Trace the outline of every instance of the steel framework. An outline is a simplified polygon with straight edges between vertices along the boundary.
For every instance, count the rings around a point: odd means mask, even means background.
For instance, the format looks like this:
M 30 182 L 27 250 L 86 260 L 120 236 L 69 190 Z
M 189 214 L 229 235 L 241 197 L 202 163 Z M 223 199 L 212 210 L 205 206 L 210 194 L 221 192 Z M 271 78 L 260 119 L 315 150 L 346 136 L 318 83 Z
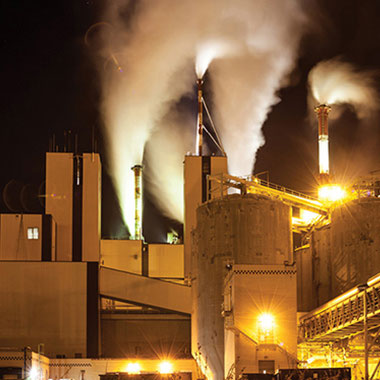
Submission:
M 380 274 L 368 282 L 368 287 L 363 290 L 359 290 L 359 287 L 354 288 L 324 305 L 301 317 L 300 321 L 299 332 L 301 340 L 310 342 L 314 341 L 327 342 L 331 342 L 351 336 L 351 335 L 363 332 L 365 321 L 368 329 L 372 329 L 380 326 Z M 364 306 L 366 306 L 366 314 L 365 311 Z

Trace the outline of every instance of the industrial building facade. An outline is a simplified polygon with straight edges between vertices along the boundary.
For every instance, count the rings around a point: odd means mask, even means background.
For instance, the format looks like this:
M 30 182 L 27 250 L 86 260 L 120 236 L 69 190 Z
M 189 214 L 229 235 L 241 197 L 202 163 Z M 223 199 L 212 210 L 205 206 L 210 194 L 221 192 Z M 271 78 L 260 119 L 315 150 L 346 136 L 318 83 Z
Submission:
M 227 175 L 227 158 L 223 156 L 186 156 L 184 165 L 185 201 L 184 244 L 148 244 L 141 240 L 102 240 L 100 228 L 101 198 L 101 165 L 99 155 L 94 153 L 81 154 L 50 152 L 46 155 L 46 215 L 6 214 L 0 215 L 0 378 L 67 379 L 138 377 L 170 376 L 183 379 L 236 379 L 257 374 L 272 374 L 278 371 L 313 367 L 352 367 L 354 376 L 359 377 L 365 363 L 363 356 L 363 322 L 371 321 L 366 336 L 376 348 L 377 311 L 376 290 L 350 293 L 380 271 L 378 213 L 380 201 L 374 192 L 329 209 L 316 200 L 272 185 L 256 178 L 241 179 Z M 333 326 L 329 322 L 335 315 L 329 308 L 350 302 L 353 296 L 357 300 L 356 317 Z M 326 348 L 334 344 L 342 347 L 326 361 Z M 366 362 L 375 376 L 377 369 L 375 355 Z M 300 247 L 294 247 L 294 233 L 302 237 Z M 346 351 L 343 360 L 337 360 L 344 347 Z M 307 220 L 300 216 L 307 213 L 314 215 Z

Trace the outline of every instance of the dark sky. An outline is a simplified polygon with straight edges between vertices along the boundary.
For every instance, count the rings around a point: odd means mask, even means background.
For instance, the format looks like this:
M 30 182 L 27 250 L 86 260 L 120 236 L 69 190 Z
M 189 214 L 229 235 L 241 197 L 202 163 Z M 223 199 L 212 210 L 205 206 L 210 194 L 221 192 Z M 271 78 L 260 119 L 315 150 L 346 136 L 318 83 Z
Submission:
M 120 217 L 114 192 L 107 174 L 107 163 L 102 136 L 102 121 L 99 111 L 100 91 L 98 77 L 92 54 L 84 43 L 84 35 L 91 25 L 102 20 L 102 10 L 108 0 L 25 1 L 17 0 L 2 0 L 0 4 L 1 32 L 0 38 L 1 50 L 1 132 L 0 139 L 1 171 L 0 190 L 11 181 L 18 181 L 18 189 L 14 185 L 15 193 L 25 184 L 39 188 L 44 178 L 44 155 L 49 147 L 49 139 L 55 134 L 57 144 L 63 145 L 65 130 L 71 130 L 73 135 L 78 133 L 79 147 L 82 151 L 90 151 L 93 133 L 96 137 L 103 164 L 103 236 L 115 236 L 122 230 Z M 255 172 L 270 171 L 270 181 L 305 192 L 312 192 L 316 185 L 314 178 L 317 171 L 317 149 L 316 128 L 311 126 L 307 114 L 307 75 L 310 69 L 321 60 L 339 56 L 363 69 L 378 70 L 380 66 L 380 2 L 361 0 L 320 0 L 315 2 L 310 28 L 302 40 L 298 62 L 291 78 L 291 85 L 279 92 L 281 102 L 274 107 L 264 126 L 266 144 L 258 152 Z M 352 110 L 346 109 L 341 118 L 331 123 L 331 166 L 337 178 L 380 168 L 379 138 L 380 128 L 378 115 L 368 122 L 359 122 Z M 146 240 L 153 241 L 157 239 L 157 231 L 149 226 L 160 225 L 163 231 L 171 224 L 166 220 L 162 222 L 156 209 L 147 203 L 145 219 L 149 219 L 145 233 Z M 1 200 L 1 211 L 6 213 L 5 203 Z M 305 6 L 314 2 L 305 0 Z

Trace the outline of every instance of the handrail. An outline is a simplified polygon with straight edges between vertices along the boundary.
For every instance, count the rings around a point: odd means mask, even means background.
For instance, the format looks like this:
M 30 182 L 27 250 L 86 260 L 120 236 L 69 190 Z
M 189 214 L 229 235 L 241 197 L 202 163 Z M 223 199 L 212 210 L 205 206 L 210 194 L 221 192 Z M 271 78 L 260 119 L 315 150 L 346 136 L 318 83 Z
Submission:
M 300 336 L 304 341 L 330 341 L 361 332 L 363 328 L 364 310 L 364 295 L 366 298 L 367 317 L 369 329 L 380 325 L 380 274 L 369 280 L 367 289 L 359 291 L 358 287 L 353 288 L 347 292 L 301 317 L 299 326 Z

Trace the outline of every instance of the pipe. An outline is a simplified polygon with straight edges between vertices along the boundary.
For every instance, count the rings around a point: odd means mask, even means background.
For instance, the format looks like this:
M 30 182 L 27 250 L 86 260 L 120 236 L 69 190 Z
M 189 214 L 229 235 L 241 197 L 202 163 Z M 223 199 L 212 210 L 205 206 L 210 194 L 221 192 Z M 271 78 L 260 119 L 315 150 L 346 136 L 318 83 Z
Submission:
M 142 165 L 136 165 L 131 168 L 134 171 L 135 179 L 135 225 L 134 240 L 142 240 L 142 169 Z
M 198 89 L 198 120 L 197 141 L 198 139 L 197 154 L 198 156 L 202 156 L 203 135 L 203 106 L 202 97 L 203 99 L 202 88 L 203 81 L 200 77 L 197 81 Z
M 320 179 L 322 183 L 329 183 L 329 149 L 328 126 L 328 115 L 331 110 L 331 107 L 325 104 L 322 104 L 314 108 L 314 110 L 317 114 L 318 122 L 318 128 L 319 164 L 319 171 Z

